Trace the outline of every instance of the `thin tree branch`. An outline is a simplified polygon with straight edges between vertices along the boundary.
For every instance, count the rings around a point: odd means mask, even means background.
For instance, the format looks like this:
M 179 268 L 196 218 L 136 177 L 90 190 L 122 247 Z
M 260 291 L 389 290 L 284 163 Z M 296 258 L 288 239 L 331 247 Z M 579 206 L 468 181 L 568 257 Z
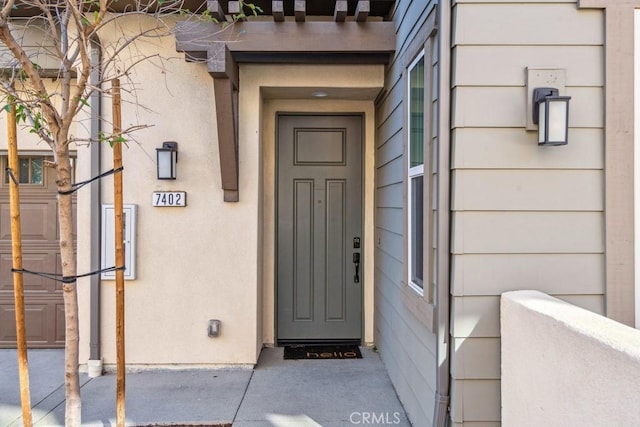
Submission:
M 7 0 L 4 7 L 3 7 L 1 12 L 0 13 L 0 24 L 3 24 L 7 22 L 9 15 L 12 10 L 14 6 L 15 2 L 14 0 Z

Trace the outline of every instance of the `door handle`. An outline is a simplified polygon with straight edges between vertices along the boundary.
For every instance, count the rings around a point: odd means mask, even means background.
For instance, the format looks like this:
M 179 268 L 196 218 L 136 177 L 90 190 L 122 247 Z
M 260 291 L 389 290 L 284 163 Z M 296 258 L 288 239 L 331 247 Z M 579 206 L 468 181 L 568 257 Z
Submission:
M 360 280 L 359 273 L 360 257 L 360 253 L 353 253 L 353 262 L 355 265 L 355 271 L 354 282 L 359 284 Z

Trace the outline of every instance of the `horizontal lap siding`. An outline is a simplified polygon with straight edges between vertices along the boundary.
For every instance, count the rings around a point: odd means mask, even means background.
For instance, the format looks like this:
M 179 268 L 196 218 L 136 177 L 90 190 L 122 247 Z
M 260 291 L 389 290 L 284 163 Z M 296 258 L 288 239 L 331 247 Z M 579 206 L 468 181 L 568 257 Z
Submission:
M 506 291 L 534 289 L 550 294 L 570 295 L 577 294 L 602 295 L 604 271 L 604 260 L 602 254 L 598 253 L 533 254 L 529 253 L 512 254 L 500 253 L 491 254 L 487 253 L 455 255 L 452 267 L 452 295 L 460 296 L 498 295 Z M 534 274 L 522 274 L 526 271 L 536 272 Z
M 467 211 L 455 213 L 453 224 L 453 254 L 462 256 L 469 253 L 506 254 L 517 253 L 521 254 L 558 253 L 602 253 L 604 249 L 604 236 L 602 232 L 603 214 L 599 212 L 576 212 L 572 211 L 558 212 L 504 211 L 494 212 Z
M 428 15 L 433 8 L 433 4 L 421 1 L 399 0 L 396 5 L 393 18 L 397 29 L 397 50 L 387 70 L 384 97 L 378 102 L 376 112 L 376 199 L 375 222 L 376 231 L 375 276 L 375 317 L 376 343 L 394 386 L 414 427 L 432 425 L 436 381 L 436 345 L 435 336 L 425 325 L 425 321 L 407 308 L 404 278 L 406 266 L 404 257 L 406 241 L 404 225 L 406 212 L 404 192 L 405 156 L 405 108 L 406 86 L 403 73 L 407 58 L 405 53 L 423 27 Z
M 509 170 L 490 170 L 460 169 L 453 172 L 453 180 L 456 190 L 451 209 L 458 211 L 577 211 L 603 211 L 603 172 L 599 170 L 545 170 L 541 169 Z M 557 197 L 560 193 L 564 197 Z
M 498 426 L 500 421 L 500 367 L 499 296 L 502 292 L 519 289 L 537 289 L 598 313 L 604 312 L 604 235 L 603 222 L 604 162 L 603 15 L 598 10 L 578 10 L 575 3 L 500 0 L 496 1 L 465 0 L 456 2 L 454 9 L 452 92 L 452 326 L 452 419 L 455 426 Z M 537 132 L 526 131 L 525 67 L 552 67 L 566 70 L 566 92 L 571 98 L 569 145 L 561 147 L 537 147 Z

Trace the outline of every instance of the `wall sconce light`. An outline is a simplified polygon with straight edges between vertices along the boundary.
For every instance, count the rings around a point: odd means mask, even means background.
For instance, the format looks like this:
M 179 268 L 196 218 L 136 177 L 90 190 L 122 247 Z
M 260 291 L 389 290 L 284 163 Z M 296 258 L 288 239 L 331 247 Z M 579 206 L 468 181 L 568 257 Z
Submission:
M 157 154 L 157 179 L 162 180 L 176 180 L 176 166 L 178 159 L 178 143 L 172 141 L 170 142 L 163 142 L 162 148 L 156 148 Z
M 559 96 L 559 89 L 544 87 L 546 88 L 535 88 L 533 92 L 533 123 L 538 124 L 538 145 L 552 145 L 550 146 L 565 145 L 568 143 L 568 124 L 569 104 L 570 96 Z

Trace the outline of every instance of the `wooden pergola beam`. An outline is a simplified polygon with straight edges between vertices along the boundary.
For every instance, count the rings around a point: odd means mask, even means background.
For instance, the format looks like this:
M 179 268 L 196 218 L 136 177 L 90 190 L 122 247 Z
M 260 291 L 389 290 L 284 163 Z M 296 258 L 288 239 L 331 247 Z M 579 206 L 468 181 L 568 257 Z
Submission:
M 348 7 L 347 0 L 337 0 L 335 5 L 334 16 L 334 20 L 337 22 L 345 22 L 348 10 Z
M 238 15 L 243 13 L 242 7 L 240 1 L 229 1 L 228 4 L 228 13 L 231 15 Z M 246 17 L 241 17 L 237 19 L 239 20 L 237 21 L 246 21 Z
M 284 22 L 285 20 L 284 9 L 284 5 L 282 0 L 276 0 L 272 1 L 272 12 L 273 20 L 276 22 Z
M 217 0 L 207 0 L 207 8 L 211 16 L 220 22 L 225 22 L 226 18 L 221 2 Z
M 355 18 L 356 22 L 366 22 L 370 12 L 370 1 L 368 0 L 359 0 L 356 7 L 355 14 Z
M 306 19 L 306 0 L 295 0 L 294 5 L 294 9 L 295 21 L 298 22 L 304 22 Z
M 293 22 L 274 22 L 268 21 L 244 22 L 238 23 L 222 31 L 219 25 L 211 22 L 184 21 L 176 24 L 176 49 L 198 59 L 211 46 L 216 43 L 224 42 L 233 55 L 248 53 L 252 54 L 269 53 L 299 53 L 312 54 L 316 53 L 343 54 L 392 53 L 395 49 L 395 30 L 393 22 L 386 21 L 378 22 L 347 23 L 325 22 L 306 22 L 303 26 Z

